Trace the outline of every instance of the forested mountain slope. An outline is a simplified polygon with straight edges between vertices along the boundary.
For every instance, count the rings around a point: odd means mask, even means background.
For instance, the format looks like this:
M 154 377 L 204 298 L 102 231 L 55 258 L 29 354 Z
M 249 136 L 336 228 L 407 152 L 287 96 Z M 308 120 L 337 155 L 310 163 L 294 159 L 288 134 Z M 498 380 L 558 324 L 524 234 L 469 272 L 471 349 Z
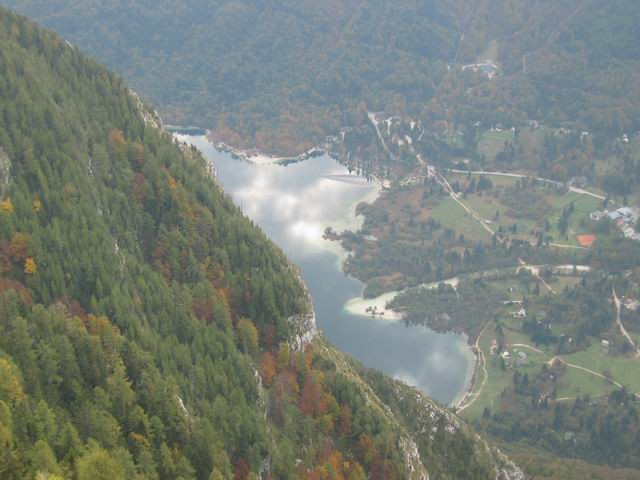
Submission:
M 216 184 L 213 172 L 198 152 L 175 143 L 124 82 L 53 34 L 0 7 L 0 478 L 149 479 L 349 478 L 522 479 L 518 469 L 445 409 L 408 387 L 357 367 L 318 337 L 309 344 L 314 332 L 312 305 L 296 271 L 282 254 L 232 203 Z M 423 415 L 408 415 L 400 406 L 402 401 L 414 404 Z
M 457 100 L 460 109 L 458 121 L 476 122 L 497 110 L 502 112 L 502 118 L 493 119 L 514 126 L 527 117 L 557 125 L 567 121 L 579 123 L 599 138 L 632 133 L 640 127 L 640 34 L 637 26 L 640 19 L 640 4 L 633 0 L 572 0 L 560 2 L 549 0 L 481 0 L 469 19 L 461 45 L 460 61 L 465 62 L 485 61 L 489 57 L 501 67 L 501 75 L 495 80 L 466 93 Z
M 124 2 L 103 2 L 98 0 L 6 1 L 1 2 L 44 23 L 124 75 L 136 90 L 158 104 L 166 122 L 188 123 L 210 128 L 217 127 L 220 138 L 235 146 L 256 146 L 263 150 L 290 154 L 304 151 L 327 135 L 336 133 L 342 124 L 366 121 L 366 107 L 379 110 L 392 103 L 409 104 L 415 115 L 434 92 L 434 87 L 446 70 L 446 63 L 454 58 L 458 40 L 454 3 L 440 0 L 367 1 L 259 0 L 190 0 L 185 2 L 140 0 Z
M 0 1 L 44 23 L 124 75 L 140 93 L 159 105 L 168 123 L 191 124 L 214 129 L 216 138 L 237 147 L 256 147 L 264 152 L 299 154 L 345 126 L 358 126 L 367 122 L 366 110 L 420 118 L 426 128 L 443 121 L 471 126 L 480 121 L 485 129 L 497 123 L 522 127 L 529 118 L 554 124 L 573 122 L 601 137 L 629 134 L 640 128 L 639 36 L 640 6 L 636 0 L 534 0 L 403 0 L 395 2 L 361 0 L 331 1 L 219 0 L 101 2 L 97 0 L 4 0 Z M 492 80 L 461 67 L 488 59 L 498 66 L 498 76 Z

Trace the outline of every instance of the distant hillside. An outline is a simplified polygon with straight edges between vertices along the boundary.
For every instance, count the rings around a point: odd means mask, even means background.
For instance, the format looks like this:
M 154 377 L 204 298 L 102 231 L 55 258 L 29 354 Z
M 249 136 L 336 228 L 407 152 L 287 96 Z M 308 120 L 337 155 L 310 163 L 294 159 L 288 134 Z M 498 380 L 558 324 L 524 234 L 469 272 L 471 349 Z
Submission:
M 366 110 L 421 118 L 425 126 L 440 122 L 523 125 L 528 118 L 554 123 L 577 122 L 608 137 L 640 129 L 639 33 L 640 5 L 634 0 L 571 0 L 560 2 L 549 0 L 403 0 L 396 2 L 358 0 L 336 1 L 215 0 L 102 2 L 97 0 L 0 0 L 63 34 L 67 39 L 121 73 L 139 92 L 159 106 L 164 118 L 171 123 L 215 129 L 215 137 L 237 147 L 256 147 L 269 153 L 298 154 L 342 128 L 367 123 Z M 491 81 L 460 66 L 488 59 L 498 64 L 498 78 Z
M 281 251 L 239 211 L 217 185 L 213 172 L 199 152 L 177 143 L 159 127 L 158 119 L 120 79 L 52 33 L 0 7 L 0 479 L 26 478 L 91 480 L 142 479 L 406 479 L 521 479 L 521 471 L 447 410 L 403 384 L 364 371 L 315 335 L 313 312 L 304 285 Z M 403 409 L 387 406 L 408 401 L 421 415 L 407 415 Z
M 451 2 L 439 0 L 405 0 L 398 2 L 351 0 L 343 1 L 275 0 L 155 1 L 102 2 L 97 0 L 9 1 L 1 1 L 53 28 L 84 50 L 123 74 L 133 87 L 157 104 L 167 122 L 218 128 L 219 137 L 236 146 L 257 146 L 263 150 L 289 154 L 301 152 L 339 129 L 341 125 L 366 121 L 364 101 L 371 110 L 381 110 L 388 106 L 408 107 L 417 115 L 446 70 L 445 63 L 454 59 L 459 35 Z
M 549 0 L 481 0 L 465 28 L 459 61 L 467 63 L 489 59 L 499 64 L 499 77 L 492 81 L 474 82 L 467 77 L 462 84 L 455 86 L 446 81 L 428 108 L 430 117 L 443 118 L 442 109 L 447 108 L 456 110 L 448 115 L 458 123 L 471 124 L 481 120 L 486 128 L 498 122 L 516 126 L 523 125 L 528 118 L 558 126 L 566 122 L 577 122 L 583 130 L 590 130 L 595 136 L 596 142 L 637 131 L 640 127 L 640 31 L 637 27 L 640 17 L 640 3 L 634 0 L 572 0 L 560 2 Z

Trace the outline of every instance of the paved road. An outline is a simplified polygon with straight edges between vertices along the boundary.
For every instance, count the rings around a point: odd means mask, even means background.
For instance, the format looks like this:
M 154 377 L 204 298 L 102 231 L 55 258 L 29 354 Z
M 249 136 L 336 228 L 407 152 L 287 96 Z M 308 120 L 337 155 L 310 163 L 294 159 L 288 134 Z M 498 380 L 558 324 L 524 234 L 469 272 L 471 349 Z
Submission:
M 535 178 L 539 181 L 556 185 L 560 186 L 564 185 L 559 182 L 541 177 L 534 177 L 527 175 L 512 173 L 499 172 L 491 171 L 471 171 L 472 174 L 494 176 L 499 176 L 515 178 Z M 601 200 L 605 200 L 605 197 L 586 190 L 574 187 L 569 187 L 569 191 L 580 194 L 588 195 Z M 455 173 L 468 174 L 468 171 L 455 169 L 451 169 L 450 171 Z
M 553 243 L 549 243 L 549 245 L 555 247 L 560 248 L 564 248 L 580 250 L 588 250 L 588 248 L 587 247 L 577 246 L 562 244 Z

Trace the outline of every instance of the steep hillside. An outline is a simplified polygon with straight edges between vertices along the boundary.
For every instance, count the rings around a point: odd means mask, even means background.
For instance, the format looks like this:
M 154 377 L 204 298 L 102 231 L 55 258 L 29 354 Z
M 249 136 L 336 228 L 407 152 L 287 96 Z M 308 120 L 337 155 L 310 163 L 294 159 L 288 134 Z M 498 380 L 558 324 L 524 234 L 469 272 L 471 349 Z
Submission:
M 0 478 L 149 479 L 349 478 L 521 479 L 520 471 L 443 408 L 395 381 L 394 392 L 410 392 L 423 415 L 415 419 L 401 416 L 402 405 L 378 388 L 392 381 L 357 368 L 320 338 L 316 338 L 312 307 L 298 274 L 283 255 L 231 202 L 216 183 L 214 172 L 198 152 L 177 143 L 161 129 L 157 115 L 147 109 L 120 79 L 53 34 L 0 7 Z

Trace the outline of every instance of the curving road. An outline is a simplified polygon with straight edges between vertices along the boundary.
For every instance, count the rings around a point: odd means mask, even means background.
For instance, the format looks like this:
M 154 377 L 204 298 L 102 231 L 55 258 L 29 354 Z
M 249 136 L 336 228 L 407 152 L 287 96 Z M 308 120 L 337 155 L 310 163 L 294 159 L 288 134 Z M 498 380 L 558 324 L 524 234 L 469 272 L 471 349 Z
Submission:
M 483 352 L 479 345 L 480 339 L 491 322 L 490 320 L 485 326 L 478 336 L 475 343 L 475 350 L 474 352 L 477 357 L 477 361 L 482 368 L 484 374 L 482 382 L 478 389 L 475 389 L 473 385 L 469 390 L 460 400 L 456 405 L 456 413 L 460 413 L 471 405 L 477 400 L 485 385 L 488 377 L 488 373 L 486 369 L 486 360 Z M 478 365 L 476 367 L 475 376 L 479 373 Z
M 630 344 L 634 350 L 635 357 L 640 359 L 640 350 L 622 323 L 621 318 L 621 302 L 617 296 L 615 289 L 612 289 L 613 298 L 616 308 L 616 321 L 621 332 Z

